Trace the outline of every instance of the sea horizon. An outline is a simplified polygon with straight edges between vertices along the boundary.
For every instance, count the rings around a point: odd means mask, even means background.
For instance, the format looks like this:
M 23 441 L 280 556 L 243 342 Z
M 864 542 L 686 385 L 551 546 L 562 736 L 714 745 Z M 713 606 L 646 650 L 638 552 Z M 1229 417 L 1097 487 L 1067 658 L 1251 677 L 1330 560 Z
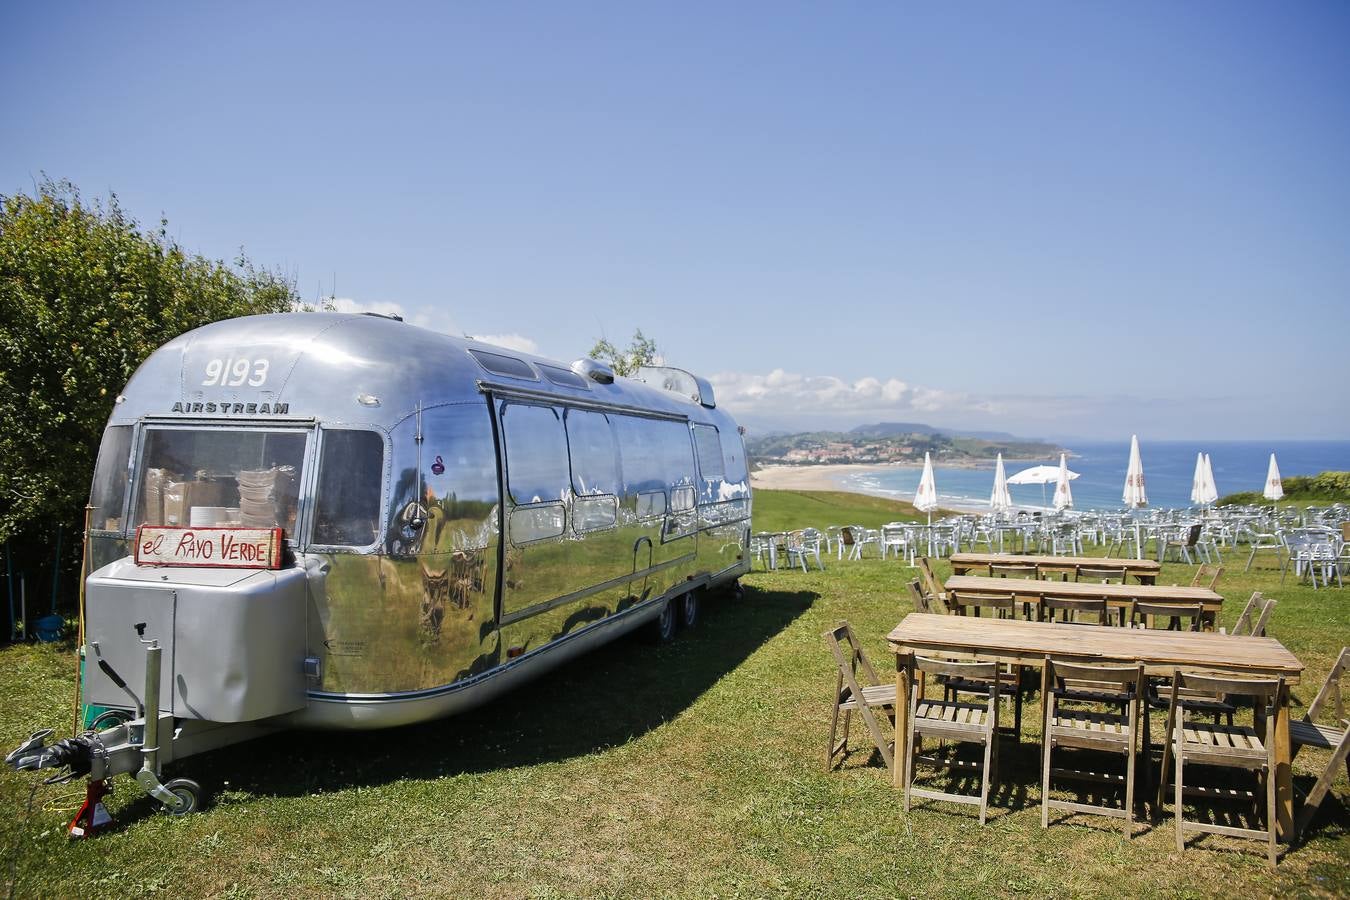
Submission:
M 1220 495 L 1263 490 L 1270 454 L 1275 453 L 1282 478 L 1313 475 L 1327 470 L 1350 470 L 1350 440 L 1264 440 L 1140 441 L 1149 507 L 1191 507 L 1190 494 L 1197 452 L 1209 453 Z M 1123 509 L 1122 493 L 1130 443 L 1126 441 L 1080 441 L 1064 447 L 1071 452 L 1068 466 L 1080 476 L 1070 482 L 1075 510 Z M 994 459 L 949 465 L 938 459 L 933 461 L 939 501 L 968 508 L 988 503 L 993 483 Z M 922 463 L 880 464 L 873 470 L 846 473 L 838 479 L 845 490 L 897 499 L 912 499 L 918 484 Z M 1010 485 L 1013 503 L 1020 507 L 1048 509 L 1055 485 Z M 1059 463 L 1057 455 L 1053 457 L 1004 461 L 1007 476 L 1034 465 Z

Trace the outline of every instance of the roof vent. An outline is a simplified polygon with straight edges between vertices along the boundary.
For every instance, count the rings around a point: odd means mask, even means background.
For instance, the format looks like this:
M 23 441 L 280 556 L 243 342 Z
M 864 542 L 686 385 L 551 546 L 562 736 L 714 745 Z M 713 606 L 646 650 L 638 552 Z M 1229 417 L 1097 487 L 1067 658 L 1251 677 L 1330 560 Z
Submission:
M 575 360 L 571 365 L 571 370 L 577 374 L 601 384 L 612 384 L 615 379 L 615 373 L 611 367 L 595 360 L 587 358 Z
M 716 404 L 713 388 L 707 380 L 682 369 L 665 366 L 641 366 L 632 377 L 636 380 L 688 398 L 708 408 L 715 408 Z
M 399 322 L 403 322 L 403 317 L 399 315 L 382 313 L 369 311 L 361 312 L 360 315 L 383 318 Z

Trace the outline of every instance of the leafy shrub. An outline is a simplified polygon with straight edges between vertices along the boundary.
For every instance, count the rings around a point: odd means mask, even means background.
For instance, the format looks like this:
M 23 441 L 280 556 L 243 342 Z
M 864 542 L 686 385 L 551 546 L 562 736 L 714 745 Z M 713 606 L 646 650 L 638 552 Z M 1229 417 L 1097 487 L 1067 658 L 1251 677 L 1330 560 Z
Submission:
M 63 526 L 66 558 L 76 557 L 98 441 L 114 400 L 138 365 L 157 347 L 182 332 L 223 318 L 293 309 L 299 300 L 291 284 L 274 272 L 256 269 L 241 255 L 232 266 L 187 253 L 168 236 L 165 220 L 155 232 L 145 232 L 120 209 L 116 196 L 86 204 L 73 184 L 43 179 L 34 195 L 0 196 L 0 420 L 6 424 L 0 431 L 0 540 L 9 544 L 16 564 L 51 570 L 57 524 Z

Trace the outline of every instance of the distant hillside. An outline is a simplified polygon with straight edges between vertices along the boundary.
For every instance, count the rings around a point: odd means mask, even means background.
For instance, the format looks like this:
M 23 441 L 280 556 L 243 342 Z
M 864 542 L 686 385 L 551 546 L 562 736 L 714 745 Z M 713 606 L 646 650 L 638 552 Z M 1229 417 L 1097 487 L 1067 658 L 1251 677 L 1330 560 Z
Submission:
M 859 427 L 847 432 L 822 431 L 791 434 L 771 434 L 752 436 L 747 440 L 747 454 L 757 463 L 815 464 L 838 463 L 892 463 L 921 461 L 926 452 L 943 461 L 989 459 L 1000 453 L 1011 459 L 1041 459 L 1051 457 L 1062 449 L 1045 441 L 1021 439 L 995 432 L 973 433 L 944 433 L 930 426 L 914 423 L 881 423 Z
M 1282 479 L 1284 495 L 1280 503 L 1341 503 L 1350 502 L 1350 471 L 1325 471 L 1315 476 L 1291 476 Z M 1244 492 L 1227 495 L 1219 499 L 1218 504 L 1271 505 L 1272 501 L 1266 500 L 1260 492 Z
M 991 441 L 1014 442 L 1025 442 L 1029 439 L 1019 438 L 1007 432 L 983 431 L 967 431 L 950 429 L 944 430 L 921 423 L 878 423 L 870 425 L 862 425 L 851 429 L 849 433 L 867 437 L 882 438 L 910 434 L 918 434 L 927 435 L 944 434 L 956 437 L 968 437 Z

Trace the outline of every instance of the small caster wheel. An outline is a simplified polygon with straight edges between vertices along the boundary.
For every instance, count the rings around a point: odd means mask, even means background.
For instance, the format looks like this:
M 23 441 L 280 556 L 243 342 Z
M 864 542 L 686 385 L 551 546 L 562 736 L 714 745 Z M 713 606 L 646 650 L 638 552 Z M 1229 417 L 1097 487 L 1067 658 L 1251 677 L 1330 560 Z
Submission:
M 690 591 L 679 600 L 679 609 L 680 627 L 686 629 L 694 627 L 698 621 L 700 609 L 700 599 L 698 591 Z
M 178 801 L 178 805 L 176 809 L 165 806 L 164 811 L 174 816 L 183 816 L 200 810 L 203 793 L 203 789 L 197 782 L 186 778 L 176 778 L 165 783 L 164 787 L 175 795 Z
M 732 582 L 729 593 L 730 599 L 734 602 L 739 602 L 743 600 L 745 595 L 745 590 L 739 580 Z

